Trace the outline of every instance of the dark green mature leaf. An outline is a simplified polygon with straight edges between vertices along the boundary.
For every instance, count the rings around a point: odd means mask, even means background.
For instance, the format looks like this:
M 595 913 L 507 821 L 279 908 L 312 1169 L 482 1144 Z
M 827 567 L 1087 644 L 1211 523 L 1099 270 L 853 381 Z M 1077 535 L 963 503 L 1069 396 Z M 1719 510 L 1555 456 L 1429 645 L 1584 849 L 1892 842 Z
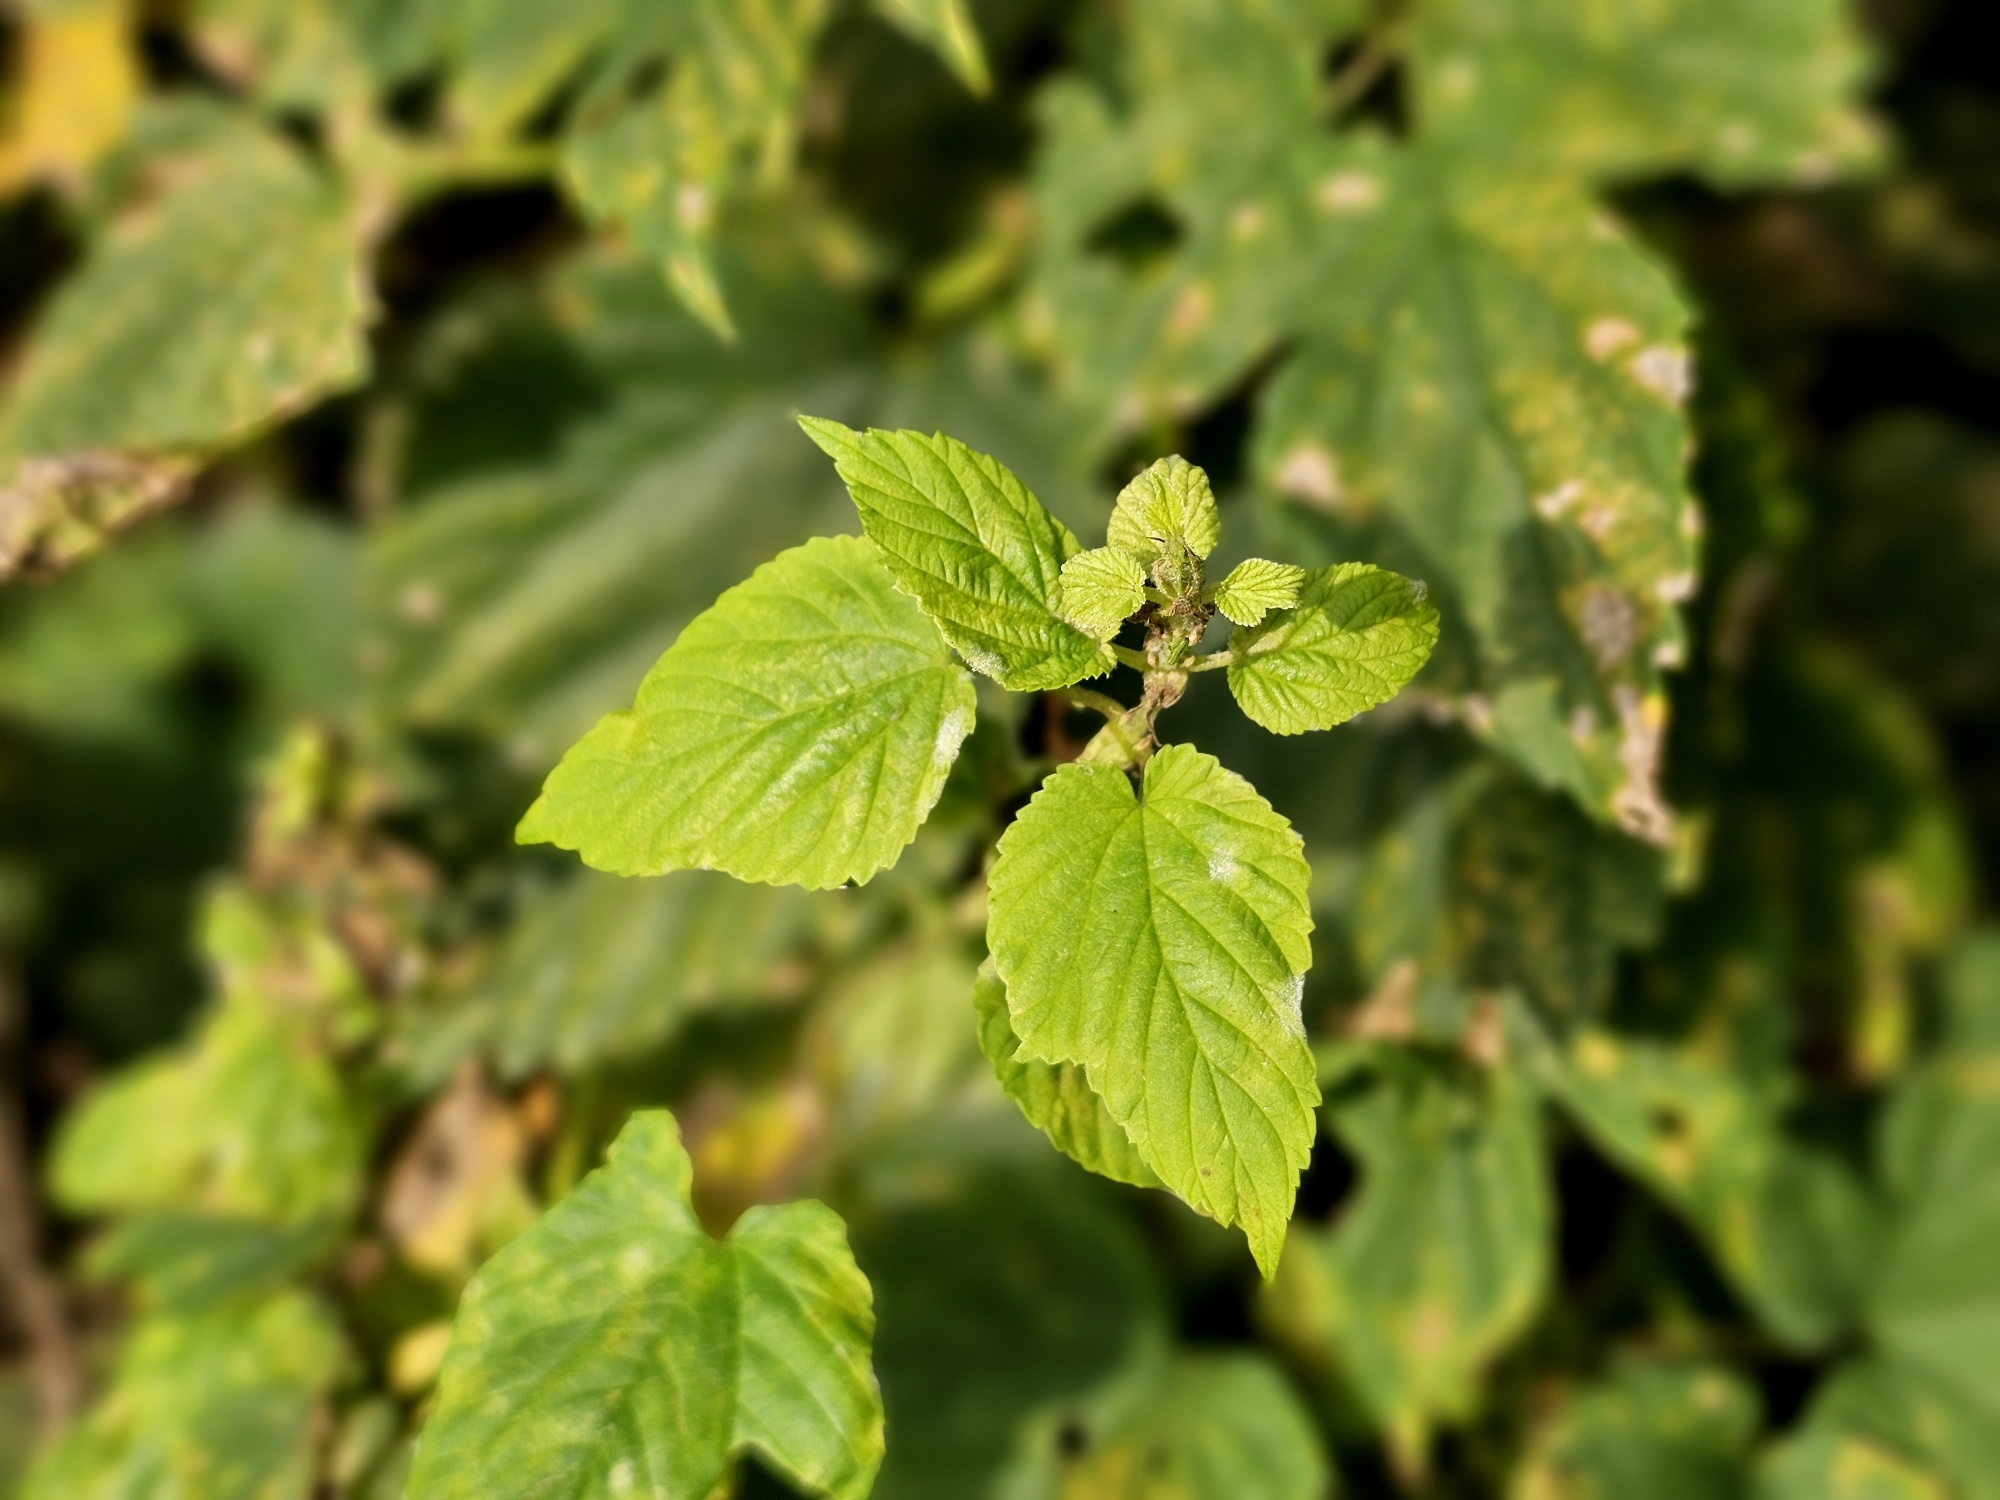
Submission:
M 1802 1433 L 1773 1446 L 1759 1463 L 1754 1491 L 1759 1500 L 1950 1500 L 1952 1491 L 1942 1477 L 1866 1438 L 1820 1430 Z
M 1188 1500 L 1324 1500 L 1334 1479 L 1310 1418 L 1278 1369 L 1262 1357 L 1245 1354 L 1145 1358 L 1075 1410 L 1059 1407 L 1042 1418 L 996 1492 L 1004 1500 L 1064 1500 L 1073 1495 L 1096 1500 L 1149 1500 L 1156 1495 Z
M 1903 1082 L 1884 1121 L 1881 1151 L 1891 1197 L 1891 1227 L 1870 1288 L 1868 1319 L 1880 1347 L 1900 1363 L 1927 1374 L 2000 1421 L 2000 1270 L 1991 1251 L 2000 1227 L 2000 997 L 2000 937 L 1988 931 L 1966 943 L 1955 956 L 1949 976 L 1947 1032 L 1942 1053 Z
M 1430 158 L 1415 157 L 1381 173 L 1386 252 L 1366 276 L 1341 282 L 1307 342 L 1272 385 L 1257 440 L 1260 472 L 1272 490 L 1292 501 L 1273 518 L 1296 550 L 1351 557 L 1356 527 L 1372 540 L 1367 552 L 1424 577 L 1472 666 L 1462 685 L 1468 721 L 1536 775 L 1640 834 L 1663 839 L 1669 822 L 1656 785 L 1663 706 L 1658 669 L 1680 663 L 1684 635 L 1676 606 L 1693 588 L 1697 520 L 1685 484 L 1686 311 L 1666 277 L 1581 194 L 1543 181 L 1440 179 Z
M 1076 762 L 1058 770 L 1002 837 L 991 879 L 989 941 L 1023 1059 L 1080 1065 L 1143 1159 L 1184 1201 L 1222 1223 L 1241 1225 L 1261 1268 L 1274 1271 L 1296 1185 L 1310 1151 L 1317 1091 L 1299 1008 L 1311 951 L 1306 868 L 1298 836 L 1249 785 L 1189 746 L 1169 746 L 1146 763 L 1141 797 L 1123 772 Z
M 1103 643 L 1066 622 L 1055 612 L 1061 569 L 1080 549 L 1075 536 L 1004 466 L 949 436 L 873 430 L 860 434 L 831 421 L 807 417 L 800 425 L 833 459 L 861 514 L 863 525 L 901 586 L 921 603 L 947 639 L 975 669 L 1020 692 L 1057 688 L 1109 671 L 1113 660 Z
M 1816 1391 L 1806 1422 L 1807 1430 L 1859 1436 L 1947 1477 L 1956 1496 L 1983 1496 L 2000 1492 L 2000 1426 L 1990 1405 L 1968 1397 L 1946 1380 L 1890 1357 L 1853 1360 L 1836 1370 Z
M 193 165 L 193 178 L 114 233 L 61 289 L 35 331 L 28 359 L 0 417 L 0 464 L 105 452 L 179 453 L 204 451 L 234 442 L 361 378 L 367 360 L 362 335 L 368 312 L 352 206 L 343 192 L 279 140 L 247 133 Z
M 1854 1319 L 1879 1241 L 1878 1215 L 1849 1168 L 1831 1154 L 1792 1140 L 1778 1128 L 1778 1098 L 1692 1052 L 1652 1041 L 1626 1040 L 1595 1029 L 1575 1033 L 1567 1059 L 1544 1072 L 1549 1084 L 1597 1147 L 1648 1185 L 1695 1226 L 1726 1274 L 1775 1336 L 1796 1348 L 1824 1348 Z
M 440 1085 L 475 1048 L 490 1048 L 502 1076 L 516 1079 L 551 1065 L 571 1071 L 659 1046 L 695 1015 L 716 1007 L 768 1004 L 796 996 L 810 977 L 806 956 L 816 903 L 794 889 L 750 885 L 710 872 L 683 872 L 638 882 L 585 872 L 556 887 L 531 891 L 488 968 L 449 1004 L 415 1019 L 404 1041 L 410 1073 Z
M 27 1479 L 21 1500 L 161 1500 L 198 1494 L 206 1500 L 306 1500 L 314 1491 L 314 1436 L 323 1401 L 349 1358 L 330 1312 L 304 1293 L 288 1292 L 244 1306 L 225 1307 L 197 1315 L 155 1317 L 142 1322 L 122 1352 L 111 1386 L 101 1401 L 41 1458 Z
M 1598 11 L 1553 0 L 1428 0 L 1411 30 L 1414 84 L 1427 133 L 1480 162 L 1597 177 L 1629 177 L 1689 168 L 1726 187 L 1773 181 L 1817 182 L 1875 157 L 1875 132 L 1857 107 L 1869 65 L 1850 13 L 1838 0 L 1680 0 L 1670 4 Z
M 896 590 L 873 543 L 846 537 L 816 539 L 769 562 L 692 624 L 646 677 L 632 709 L 607 716 L 565 756 L 520 824 L 519 839 L 575 849 L 594 867 L 630 876 L 693 868 L 721 869 L 742 879 L 823 888 L 866 880 L 895 860 L 934 805 L 974 717 L 973 685 L 915 604 Z
M 972 990 L 982 1048 L 1004 1092 L 1018 1105 L 1023 1115 L 1067 1155 L 1095 1174 L 1138 1186 L 1151 1187 L 1162 1184 L 1092 1088 L 1085 1069 L 1073 1063 L 1050 1063 L 1021 1058 L 1021 1041 L 1013 1032 L 1006 991 L 990 958 L 979 969 Z
M 1265 1306 L 1267 1326 L 1317 1368 L 1335 1367 L 1400 1453 L 1420 1463 L 1435 1424 L 1469 1418 L 1477 1407 L 1482 1370 L 1531 1319 L 1547 1286 L 1553 1215 L 1537 1093 L 1512 1069 L 1477 1077 L 1457 1076 L 1398 1051 L 1346 1058 L 1347 1075 L 1330 1082 L 1326 1116 L 1361 1168 L 1359 1195 L 1328 1230 L 1296 1224 Z
M 922 1164 L 919 1188 L 854 1217 L 855 1253 L 874 1287 L 879 1318 L 875 1355 L 892 1439 L 872 1500 L 986 1500 L 1031 1417 L 1052 1403 L 1083 1398 L 1163 1338 L 1166 1314 L 1150 1263 L 1129 1222 L 1104 1207 L 1081 1174 L 983 1167 L 943 1150 Z
M 1582 1388 L 1536 1438 L 1514 1476 L 1509 1493 L 1521 1496 L 1573 1496 L 1580 1500 L 1682 1500 L 1697 1495 L 1722 1500 L 1744 1493 L 1744 1456 L 1760 1421 L 1757 1395 L 1733 1372 L 1718 1366 L 1628 1364 L 1599 1383 Z
M 465 1292 L 432 1411 L 417 1446 L 407 1492 L 412 1500 L 646 1493 L 664 1500 L 706 1500 L 728 1477 L 734 1457 L 750 1451 L 810 1493 L 848 1500 L 867 1496 L 883 1452 L 881 1404 L 868 1358 L 875 1323 L 868 1284 L 853 1263 L 839 1218 L 816 1202 L 750 1209 L 723 1242 L 711 1241 L 690 1207 L 691 1170 L 670 1114 L 649 1110 L 633 1115 L 600 1170 L 483 1268 Z
M 1438 636 L 1438 618 L 1421 585 L 1366 564 L 1344 564 L 1307 573 L 1295 604 L 1258 624 L 1239 626 L 1230 638 L 1229 686 L 1248 717 L 1273 733 L 1292 734 L 1331 727 L 1390 699 L 1422 669 Z

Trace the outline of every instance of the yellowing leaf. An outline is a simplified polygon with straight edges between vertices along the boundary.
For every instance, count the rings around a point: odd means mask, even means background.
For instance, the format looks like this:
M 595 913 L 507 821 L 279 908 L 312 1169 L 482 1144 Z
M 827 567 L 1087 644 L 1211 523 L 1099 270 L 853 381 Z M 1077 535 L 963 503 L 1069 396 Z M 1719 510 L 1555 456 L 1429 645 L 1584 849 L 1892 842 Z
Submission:
M 88 454 L 100 451 L 199 452 L 232 443 L 360 379 L 366 366 L 363 327 L 368 310 L 353 214 L 344 192 L 279 141 L 249 136 L 197 163 L 195 180 L 170 191 L 142 216 L 119 226 L 59 290 L 34 331 L 27 360 L 0 416 L 0 461 Z
M 102 0 L 48 14 L 31 14 L 20 37 L 19 82 L 0 133 L 0 195 L 10 194 L 38 177 L 73 184 L 103 153 L 123 139 L 141 82 L 130 42 L 131 20 L 119 0 Z

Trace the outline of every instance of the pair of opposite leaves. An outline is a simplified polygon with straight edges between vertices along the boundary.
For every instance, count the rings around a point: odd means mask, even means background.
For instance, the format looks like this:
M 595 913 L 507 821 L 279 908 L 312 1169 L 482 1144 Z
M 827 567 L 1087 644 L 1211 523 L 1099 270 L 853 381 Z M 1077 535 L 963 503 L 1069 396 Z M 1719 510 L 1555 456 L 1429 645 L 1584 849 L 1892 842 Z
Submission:
M 693 621 L 644 679 L 632 709 L 608 715 L 565 755 L 520 826 L 519 838 L 574 849 L 593 867 L 631 876 L 710 867 L 747 880 L 821 888 L 865 880 L 894 861 L 934 805 L 975 715 L 971 667 L 1018 691 L 1055 691 L 1112 670 L 1111 636 L 1144 601 L 1149 568 L 1173 569 L 1213 551 L 1221 525 L 1205 474 L 1177 458 L 1158 462 L 1120 494 L 1105 547 L 1088 553 L 1005 466 L 943 435 L 868 431 L 807 417 L 804 429 L 833 459 L 860 512 L 866 537 L 818 538 L 778 556 Z M 1137 773 L 1080 763 L 1057 768 L 1002 838 L 991 878 L 989 945 L 1007 1027 L 981 1027 L 1004 1083 L 1033 1120 L 1089 1168 L 1129 1179 L 1159 1181 L 1218 1222 L 1242 1225 L 1261 1269 L 1272 1272 L 1311 1142 L 1318 1091 L 1298 1012 L 1312 933 L 1301 839 L 1248 783 L 1189 746 L 1164 748 Z M 1239 704 L 1260 725 L 1282 735 L 1329 727 L 1392 697 L 1428 659 L 1438 623 L 1418 584 L 1362 563 L 1307 571 L 1254 559 L 1228 575 L 1212 597 L 1233 621 L 1227 678 Z M 1091 1095 L 1114 1123 L 1085 1121 Z

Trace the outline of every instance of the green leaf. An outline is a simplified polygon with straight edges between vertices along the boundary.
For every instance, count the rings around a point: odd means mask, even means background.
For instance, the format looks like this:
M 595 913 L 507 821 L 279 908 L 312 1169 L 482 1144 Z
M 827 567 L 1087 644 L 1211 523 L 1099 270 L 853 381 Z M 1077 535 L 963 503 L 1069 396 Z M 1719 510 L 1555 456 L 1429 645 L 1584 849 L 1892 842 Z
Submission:
M 1162 1185 L 1089 1084 L 1085 1069 L 1072 1063 L 1049 1063 L 1020 1058 L 1021 1043 L 1012 1030 L 1006 992 L 990 958 L 980 967 L 972 989 L 981 1046 L 1004 1092 L 1015 1102 L 1025 1117 L 1065 1154 L 1094 1173 L 1143 1188 Z
M 116 230 L 58 291 L 28 345 L 28 357 L 0 418 L 0 460 L 8 469 L 24 457 L 68 458 L 98 452 L 200 453 L 238 441 L 361 379 L 367 363 L 363 331 L 369 312 L 352 206 L 340 188 L 286 145 L 247 132 L 224 148 L 184 166 L 191 176 L 147 213 Z
M 1326 1115 L 1361 1167 L 1360 1191 L 1329 1230 L 1296 1224 L 1265 1306 L 1267 1325 L 1315 1367 L 1336 1369 L 1401 1455 L 1420 1463 L 1439 1421 L 1463 1421 L 1476 1412 L 1485 1367 L 1533 1318 L 1548 1284 L 1553 1218 L 1538 1095 L 1514 1070 L 1455 1073 L 1396 1048 L 1355 1056 L 1363 1071 L 1330 1085 Z
M 1940 1377 L 1896 1359 L 1877 1356 L 1848 1361 L 1816 1388 L 1805 1429 L 1859 1436 L 1920 1463 L 1949 1479 L 1957 1496 L 1981 1496 L 2000 1492 L 2000 1423 L 1994 1420 L 1992 1407 Z
M 1865 1283 L 1876 1263 L 1880 1233 L 1876 1213 L 1852 1173 L 1836 1157 L 1781 1134 L 1776 1100 L 1693 1050 L 1581 1028 L 1573 1034 L 1566 1059 L 1544 1071 L 1544 1079 L 1596 1146 L 1680 1212 L 1700 1234 L 1721 1268 L 1773 1334 L 1792 1348 L 1821 1349 L 1839 1335 L 1856 1315 Z
M 1094 639 L 1109 641 L 1121 624 L 1144 604 L 1146 581 L 1144 568 L 1132 555 L 1109 546 L 1077 553 L 1062 565 L 1055 611 L 1067 622 Z
M 1421 585 L 1367 564 L 1349 563 L 1306 573 L 1296 605 L 1258 625 L 1240 627 L 1231 635 L 1228 680 L 1238 703 L 1252 720 L 1274 733 L 1289 734 L 1329 728 L 1394 697 L 1424 666 L 1438 637 L 1438 615 Z
M 1729 1496 L 1739 1492 L 1744 1455 L 1761 1421 L 1756 1394 L 1734 1372 L 1715 1366 L 1632 1363 L 1614 1370 L 1608 1378 L 1579 1390 L 1535 1438 L 1508 1489 L 1514 1495 L 1594 1495 L 1629 1500 L 1682 1500 L 1694 1496 Z
M 1303 976 L 1311 961 L 1308 873 L 1297 834 L 1248 784 L 1188 745 L 1163 749 L 1145 765 L 1141 798 L 1123 772 L 1084 764 L 1065 765 L 1052 775 L 1002 838 L 990 885 L 989 947 L 1008 996 L 1012 1028 L 1027 1060 L 1080 1065 L 1149 1168 L 1190 1205 L 1224 1224 L 1241 1225 L 1261 1269 L 1274 1272 L 1296 1186 L 1311 1150 L 1318 1093 L 1300 1016 Z
M 980 1073 L 978 1045 L 965 1023 L 964 998 L 973 985 L 974 965 L 956 935 L 947 939 L 900 944 L 844 974 L 815 1007 L 803 1051 L 823 1089 L 836 1137 L 849 1149 L 930 1115 L 964 1094 Z
M 1175 455 L 1157 460 L 1129 482 L 1119 494 L 1108 528 L 1107 543 L 1149 566 L 1164 556 L 1174 557 L 1180 547 L 1203 559 L 1220 541 L 1220 516 L 1206 471 Z
M 1424 6 L 1410 29 L 1412 80 L 1427 134 L 1483 163 L 1624 180 L 1692 169 L 1724 188 L 1774 182 L 1816 183 L 1879 156 L 1878 131 L 1859 110 L 1871 67 L 1850 11 L 1837 0 L 1702 0 L 1601 12 L 1539 0 L 1442 0 Z
M 407 1491 L 412 1500 L 617 1495 L 641 1486 L 662 1500 L 706 1500 L 728 1477 L 734 1457 L 749 1451 L 812 1494 L 854 1500 L 867 1496 L 883 1451 L 882 1408 L 868 1361 L 874 1321 L 868 1284 L 853 1263 L 840 1219 L 815 1201 L 750 1209 L 721 1243 L 709 1239 L 689 1205 L 691 1170 L 669 1113 L 645 1110 L 632 1116 L 600 1170 L 484 1266 L 465 1292 L 430 1416 L 419 1439 Z
M 1224 616 L 1239 626 L 1255 627 L 1272 611 L 1290 609 L 1298 603 L 1306 580 L 1306 569 L 1253 557 L 1246 560 L 1231 571 L 1214 590 L 1214 603 Z
M 1870 1288 L 1868 1318 L 1879 1348 L 1992 1413 L 2000 1412 L 2000 1272 L 1991 1250 L 2000 1229 L 2000 1101 L 1992 1084 L 2000 1069 L 2000 937 L 1988 930 L 1962 945 L 1948 971 L 1946 1038 L 1942 1051 L 1899 1085 L 1883 1122 L 1881 1154 L 1890 1181 L 1892 1222 Z
M 1429 155 L 1413 155 L 1381 180 L 1380 247 L 1325 295 L 1309 336 L 1271 384 L 1256 441 L 1258 468 L 1269 490 L 1291 502 L 1274 508 L 1275 540 L 1308 557 L 1372 556 L 1426 577 L 1446 618 L 1466 720 L 1546 784 L 1565 788 L 1604 818 L 1660 842 L 1672 824 L 1657 785 L 1666 704 L 1659 673 L 1682 662 L 1685 637 L 1678 606 L 1694 589 L 1698 522 L 1685 480 L 1689 378 L 1685 306 L 1665 274 L 1580 191 L 1543 179 L 1454 178 Z
M 927 438 L 918 432 L 856 431 L 823 419 L 804 417 L 800 426 L 833 458 L 871 537 L 903 589 L 914 596 L 973 668 L 1020 692 L 1056 689 L 1108 671 L 1114 662 L 1103 644 L 1063 621 L 1054 610 L 1061 568 L 1080 548 L 1075 538 L 1004 465 L 942 434 Z
M 518 838 L 577 850 L 589 865 L 634 876 L 698 867 L 720 869 L 746 880 L 820 888 L 865 880 L 895 860 L 933 806 L 975 715 L 972 685 L 916 605 L 896 590 L 872 543 L 844 537 L 815 539 L 765 565 L 694 621 L 647 675 L 631 710 L 608 715 L 565 756 L 520 824 Z
M 1157 1495 L 1183 1500 L 1323 1500 L 1334 1478 L 1311 1419 L 1279 1370 L 1263 1357 L 1246 1354 L 1162 1357 L 1155 1354 L 1078 1406 L 1053 1408 L 1023 1443 L 1023 1452 L 995 1491 L 1000 1500 L 1060 1500 L 1073 1495 L 1098 1500 L 1144 1500 Z
M 1766 1453 L 1759 1464 L 1755 1487 L 1756 1500 L 1951 1500 L 1953 1491 L 1940 1476 L 1863 1437 L 1813 1430 L 1788 1438 Z
M 579 110 L 586 123 L 566 141 L 563 168 L 569 185 L 589 218 L 620 226 L 641 249 L 656 260 L 685 306 L 721 337 L 736 336 L 709 251 L 717 221 L 730 200 L 756 185 L 781 181 L 790 161 L 793 112 L 804 85 L 826 7 L 822 0 L 782 0 L 750 7 L 708 0 L 701 4 L 627 9 L 598 68 L 597 96 Z M 667 80 L 648 97 L 624 98 L 626 80 L 648 64 L 668 66 Z M 589 38 L 571 22 L 567 36 Z
M 492 961 L 467 990 L 414 1017 L 402 1041 L 408 1073 L 440 1087 L 469 1056 L 488 1048 L 503 1078 L 518 1079 L 550 1066 L 574 1073 L 613 1058 L 640 1054 L 671 1039 L 694 1017 L 714 1009 L 772 1004 L 794 996 L 807 979 L 805 960 L 815 899 L 793 889 L 748 885 L 717 873 L 683 872 L 636 882 L 584 871 L 553 889 L 534 889 L 523 902 Z
M 368 1145 L 328 1051 L 335 1040 L 355 1038 L 366 1014 L 351 971 L 323 933 L 286 931 L 268 912 L 227 888 L 212 901 L 204 941 L 226 991 L 192 1043 L 152 1055 L 105 1081 L 64 1118 L 52 1152 L 51 1183 L 57 1199 L 76 1211 L 183 1209 L 298 1226 L 346 1212 L 360 1193 Z
M 323 1259 L 339 1242 L 341 1225 L 334 1219 L 311 1220 L 297 1225 L 277 1225 L 257 1219 L 217 1217 L 170 1211 L 138 1214 L 122 1221 L 89 1248 L 84 1267 L 90 1278 L 133 1282 L 149 1310 L 186 1313 L 277 1291 L 285 1280 Z
M 204 1500 L 306 1500 L 315 1492 L 316 1440 L 324 1401 L 348 1359 L 338 1327 L 328 1310 L 302 1293 L 286 1292 L 265 1300 L 185 1317 L 155 1317 L 142 1321 L 121 1353 L 110 1388 L 100 1402 L 43 1455 L 27 1478 L 21 1500 L 134 1500 L 200 1494 Z
M 855 1253 L 874 1287 L 878 1317 L 875 1354 L 892 1440 L 871 1500 L 935 1500 L 942 1495 L 987 1495 L 1034 1415 L 1054 1402 L 1083 1398 L 1164 1337 L 1166 1314 L 1150 1258 L 1129 1217 L 1114 1210 L 1080 1173 L 968 1161 L 962 1150 L 927 1133 L 932 1149 L 915 1163 L 917 1191 L 881 1191 L 876 1210 L 854 1218 Z
M 991 75 L 968 0 L 875 0 L 875 8 L 887 19 L 936 50 L 970 91 L 981 96 L 991 92 Z

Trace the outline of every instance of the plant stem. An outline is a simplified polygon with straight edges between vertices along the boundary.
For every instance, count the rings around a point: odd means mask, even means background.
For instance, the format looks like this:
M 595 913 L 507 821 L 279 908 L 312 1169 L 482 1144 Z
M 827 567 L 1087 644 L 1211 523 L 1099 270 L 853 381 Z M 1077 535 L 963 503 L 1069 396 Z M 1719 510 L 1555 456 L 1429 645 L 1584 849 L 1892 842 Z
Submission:
M 1120 663 L 1143 673 L 1153 670 L 1153 664 L 1143 652 L 1130 648 L 1113 644 L 1110 649 Z
M 1077 707 L 1098 712 L 1109 720 L 1121 719 L 1128 713 L 1128 706 L 1103 693 L 1088 689 L 1073 687 L 1063 690 L 1065 697 Z
M 1233 651 L 1223 650 L 1198 657 L 1182 670 L 1191 673 L 1215 670 L 1230 667 L 1242 659 Z

